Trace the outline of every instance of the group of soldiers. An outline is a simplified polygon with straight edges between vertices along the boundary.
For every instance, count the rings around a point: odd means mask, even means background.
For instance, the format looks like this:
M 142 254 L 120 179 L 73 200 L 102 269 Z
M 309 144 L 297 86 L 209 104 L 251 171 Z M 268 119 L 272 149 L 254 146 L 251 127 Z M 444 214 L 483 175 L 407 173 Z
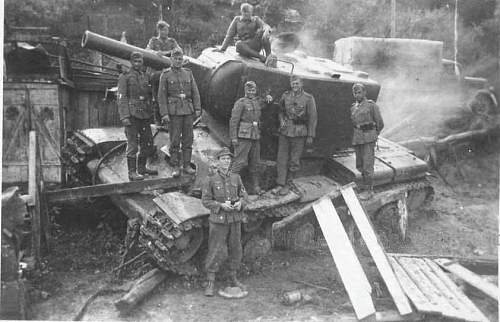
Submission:
M 125 128 L 127 143 L 126 151 L 129 181 L 143 180 L 145 175 L 157 175 L 158 171 L 148 166 L 148 160 L 154 155 L 153 138 L 150 126 L 154 114 L 159 113 L 158 119 L 169 125 L 170 144 L 169 149 L 173 177 L 178 177 L 182 172 L 194 175 L 195 171 L 191 166 L 194 120 L 201 116 L 200 96 L 196 82 L 190 70 L 183 67 L 183 52 L 175 39 L 168 37 L 169 24 L 160 20 L 157 24 L 158 36 L 151 38 L 146 49 L 171 58 L 171 67 L 164 70 L 144 70 L 143 55 L 139 52 L 131 53 L 131 69 L 120 76 L 118 83 L 118 103 L 120 119 Z M 205 295 L 214 296 L 215 275 L 221 264 L 221 250 L 227 242 L 231 282 L 234 287 L 246 288 L 235 276 L 242 260 L 241 229 L 244 208 L 247 202 L 247 193 L 240 176 L 240 171 L 247 166 L 250 174 L 250 186 L 254 194 L 262 194 L 259 182 L 258 165 L 260 161 L 261 113 L 274 99 L 269 95 L 263 98 L 257 95 L 257 84 L 253 81 L 247 81 L 244 86 L 245 95 L 236 101 L 232 110 L 229 128 L 229 132 L 234 155 L 227 146 L 217 153 L 217 171 L 205 181 L 202 193 L 202 204 L 210 210 L 208 252 L 205 264 L 208 280 Z M 314 141 L 318 116 L 314 97 L 303 90 L 303 80 L 293 74 L 290 79 L 290 90 L 284 92 L 279 100 L 279 134 L 276 187 L 270 193 L 283 196 L 289 194 L 291 182 L 300 168 L 300 160 L 305 147 Z M 354 128 L 353 144 L 356 152 L 356 166 L 362 174 L 366 185 L 372 188 L 372 180 L 375 142 L 384 125 L 377 105 L 372 101 L 366 99 L 366 90 L 362 84 L 354 84 L 353 95 L 356 101 L 350 109 Z M 270 27 L 258 17 L 252 15 L 252 5 L 245 3 L 240 7 L 241 15 L 234 18 L 222 45 L 218 50 L 223 52 L 233 37 L 237 36 L 236 49 L 242 55 L 254 57 L 265 63 L 271 54 L 269 40 Z M 262 48 L 266 56 L 259 54 Z

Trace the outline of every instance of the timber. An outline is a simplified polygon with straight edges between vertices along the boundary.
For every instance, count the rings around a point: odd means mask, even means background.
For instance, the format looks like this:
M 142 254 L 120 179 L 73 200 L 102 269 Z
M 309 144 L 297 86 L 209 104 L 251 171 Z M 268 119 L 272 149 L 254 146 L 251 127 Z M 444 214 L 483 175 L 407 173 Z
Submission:
M 178 178 L 159 178 L 149 179 L 142 181 L 137 181 L 103 184 L 50 191 L 46 192 L 46 197 L 48 202 L 53 202 L 71 200 L 114 195 L 121 194 L 135 193 L 160 189 L 170 190 L 173 189 L 178 189 L 189 185 L 193 181 L 193 176 L 184 175 Z
M 149 295 L 156 287 L 164 281 L 167 276 L 165 272 L 157 268 L 155 268 L 137 280 L 137 281 L 132 287 L 130 291 L 117 301 L 114 304 L 117 309 L 123 314 L 126 314 Z

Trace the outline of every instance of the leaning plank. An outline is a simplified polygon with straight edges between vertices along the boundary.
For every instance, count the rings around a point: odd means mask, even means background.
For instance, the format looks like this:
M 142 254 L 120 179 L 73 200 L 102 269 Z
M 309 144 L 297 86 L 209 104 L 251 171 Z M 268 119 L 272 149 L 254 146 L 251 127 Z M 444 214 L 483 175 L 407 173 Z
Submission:
M 425 295 L 411 279 L 394 257 L 389 256 L 389 260 L 402 287 L 406 294 L 410 299 L 415 306 L 418 311 L 422 312 L 435 314 L 440 312 L 438 307 L 427 299 Z
M 367 216 L 354 192 L 352 186 L 342 187 L 341 192 L 362 237 L 383 279 L 391 295 L 400 314 L 404 315 L 412 313 L 412 308 L 393 271 L 392 270 L 384 251 L 378 242 L 377 237 L 371 225 Z
M 431 303 L 435 304 L 439 308 L 441 315 L 452 318 L 461 319 L 461 315 L 452 307 L 435 286 L 418 267 L 413 260 L 418 260 L 420 259 L 406 258 L 399 258 L 399 262 L 403 268 L 414 282 L 415 282 Z
M 462 317 L 466 321 L 477 321 L 471 311 L 464 305 L 461 302 L 440 278 L 435 273 L 432 268 L 427 265 L 424 259 L 416 259 L 415 263 L 440 292 L 443 297 Z
M 461 303 L 471 311 L 476 321 L 489 321 L 478 308 L 474 304 L 460 289 L 442 269 L 432 260 L 427 258 L 423 260 L 443 282 L 454 295 L 455 297 L 459 299 Z
M 157 178 L 140 181 L 122 182 L 118 183 L 100 184 L 96 185 L 49 191 L 46 194 L 48 202 L 63 201 L 67 200 L 82 199 L 93 197 L 107 196 L 112 195 L 134 193 L 159 189 L 177 189 L 189 185 L 194 177 L 185 175 L 178 178 L 174 178 L 170 177 L 166 178 Z
M 315 213 L 329 248 L 352 304 L 356 315 L 358 319 L 373 318 L 375 311 L 371 296 L 371 287 L 364 272 L 345 231 L 342 223 L 330 199 L 325 198 L 312 206 Z
M 486 294 L 497 301 L 498 301 L 498 295 L 499 291 L 498 287 L 493 284 L 488 282 L 483 279 L 478 275 L 465 268 L 459 264 L 452 261 L 448 259 L 437 259 L 434 261 L 446 270 L 449 271 L 469 284 L 473 286 Z

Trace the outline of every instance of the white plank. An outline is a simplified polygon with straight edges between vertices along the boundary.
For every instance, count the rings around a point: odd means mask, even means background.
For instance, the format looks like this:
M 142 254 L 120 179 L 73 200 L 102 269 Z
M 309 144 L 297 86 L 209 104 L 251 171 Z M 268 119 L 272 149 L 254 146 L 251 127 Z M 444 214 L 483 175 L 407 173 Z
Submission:
M 478 275 L 467 269 L 459 264 L 452 261 L 448 259 L 437 259 L 434 261 L 446 270 L 449 271 L 469 284 L 488 295 L 490 297 L 498 301 L 498 297 L 499 291 L 498 287 L 491 283 L 490 283 L 483 279 Z
M 312 206 L 315 213 L 337 268 L 354 309 L 356 315 L 359 320 L 366 318 L 375 314 L 375 310 L 371 295 L 371 287 L 364 272 L 345 231 L 342 223 L 331 201 L 325 198 Z
M 362 237 L 389 291 L 400 314 L 404 315 L 412 313 L 412 308 L 393 271 L 389 263 L 384 251 L 378 242 L 377 237 L 351 185 L 347 187 L 342 187 L 341 192 Z
M 423 259 L 426 263 L 433 271 L 443 282 L 448 288 L 455 296 L 455 297 L 459 299 L 468 310 L 471 311 L 474 317 L 474 321 L 479 321 L 484 322 L 489 321 L 487 317 L 483 315 L 483 314 L 475 305 L 460 289 L 442 269 L 432 260 L 428 258 Z

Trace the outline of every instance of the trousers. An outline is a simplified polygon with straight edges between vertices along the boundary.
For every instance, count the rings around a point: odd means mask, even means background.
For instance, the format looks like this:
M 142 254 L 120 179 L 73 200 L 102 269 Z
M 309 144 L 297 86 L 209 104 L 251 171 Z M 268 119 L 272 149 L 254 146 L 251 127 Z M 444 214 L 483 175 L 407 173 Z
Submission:
M 300 159 L 304 149 L 306 140 L 306 137 L 291 137 L 280 135 L 279 137 L 279 141 L 277 159 L 277 179 L 276 181 L 278 185 L 285 185 L 287 182 L 287 175 L 288 171 L 293 172 L 297 172 L 300 168 Z
M 258 169 L 258 165 L 260 161 L 260 141 L 258 140 L 245 139 L 239 138 L 238 141 L 238 145 L 234 149 L 234 157 L 232 166 L 231 171 L 239 174 L 244 167 L 249 166 L 249 173 L 256 173 Z
M 222 224 L 209 222 L 209 228 L 208 251 L 205 263 L 205 268 L 208 273 L 214 273 L 218 272 L 222 263 L 221 252 L 227 244 L 228 251 L 229 269 L 232 271 L 237 271 L 240 266 L 242 258 L 241 229 L 241 222 L 235 222 L 228 224 Z
M 134 117 L 130 117 L 131 125 L 125 127 L 125 133 L 127 140 L 126 156 L 129 158 L 144 157 L 146 158 L 151 156 L 154 152 L 153 145 L 153 140 L 152 133 L 150 125 L 152 119 L 141 119 Z
M 371 185 L 373 175 L 374 171 L 375 151 L 375 142 L 372 142 L 363 144 L 354 145 L 356 161 L 356 167 L 358 171 L 360 171 L 366 184 Z
M 171 162 L 173 166 L 179 166 L 179 161 L 178 154 L 181 148 L 181 144 L 182 142 L 182 147 L 184 163 L 188 165 L 191 160 L 191 154 L 193 142 L 193 114 L 189 115 L 170 115 L 169 133 L 170 137 L 170 145 L 169 150 L 171 157 Z

